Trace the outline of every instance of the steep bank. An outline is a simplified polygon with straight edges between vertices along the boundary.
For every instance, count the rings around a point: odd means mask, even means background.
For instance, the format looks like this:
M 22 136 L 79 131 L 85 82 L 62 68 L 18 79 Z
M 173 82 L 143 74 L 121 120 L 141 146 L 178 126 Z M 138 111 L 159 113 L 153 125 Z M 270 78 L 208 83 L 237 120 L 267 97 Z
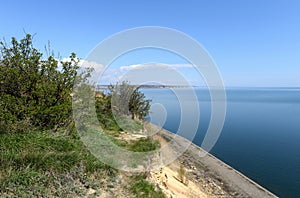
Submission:
M 169 154 L 171 149 L 173 153 L 178 153 L 184 150 L 185 146 L 190 144 L 187 150 L 173 162 L 162 170 L 163 174 L 171 173 L 171 177 L 177 178 L 176 174 L 178 173 L 179 165 L 182 164 L 186 170 L 187 184 L 185 188 L 181 188 L 181 191 L 173 188 L 168 175 L 167 174 L 168 180 L 164 185 L 162 181 L 151 180 L 152 182 L 156 182 L 164 191 L 168 195 L 178 197 L 195 197 L 194 193 L 198 193 L 198 197 L 263 197 L 269 198 L 278 197 L 244 175 L 205 151 L 200 147 L 190 143 L 187 139 L 183 138 L 164 129 L 158 130 L 159 128 L 151 124 L 152 131 L 160 131 L 153 137 L 158 140 L 159 140 L 162 145 L 167 145 Z M 158 173 L 153 172 L 152 178 Z M 203 157 L 200 157 L 200 154 L 207 154 Z

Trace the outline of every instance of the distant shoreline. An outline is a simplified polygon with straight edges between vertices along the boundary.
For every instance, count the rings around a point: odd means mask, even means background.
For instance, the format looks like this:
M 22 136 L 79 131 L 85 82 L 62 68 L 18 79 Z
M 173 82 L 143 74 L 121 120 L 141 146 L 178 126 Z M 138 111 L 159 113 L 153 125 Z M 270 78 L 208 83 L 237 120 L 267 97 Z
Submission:
M 134 86 L 141 88 L 183 88 L 198 87 L 202 87 L 200 86 L 196 86 L 180 85 L 131 85 Z M 96 85 L 97 89 L 108 89 L 110 85 L 97 85 L 97 87 Z
M 166 88 L 196 88 L 209 89 L 209 87 L 205 86 L 195 85 L 131 85 L 141 88 L 146 88 L 144 89 L 151 88 L 155 89 Z M 274 86 L 267 87 L 267 86 L 256 87 L 240 86 L 225 86 L 225 84 L 223 88 L 228 89 L 242 89 L 240 90 L 246 89 L 244 90 L 253 89 L 259 90 L 266 89 L 271 89 L 269 90 L 278 89 L 293 89 L 295 90 L 299 89 L 300 91 L 300 87 L 297 86 L 293 87 L 289 87 L 291 86 L 286 87 L 282 86 L 283 87 L 276 86 L 272 87 Z M 109 89 L 107 88 L 111 85 L 98 85 L 97 84 L 96 89 Z M 220 89 L 219 87 L 212 87 L 210 88 Z

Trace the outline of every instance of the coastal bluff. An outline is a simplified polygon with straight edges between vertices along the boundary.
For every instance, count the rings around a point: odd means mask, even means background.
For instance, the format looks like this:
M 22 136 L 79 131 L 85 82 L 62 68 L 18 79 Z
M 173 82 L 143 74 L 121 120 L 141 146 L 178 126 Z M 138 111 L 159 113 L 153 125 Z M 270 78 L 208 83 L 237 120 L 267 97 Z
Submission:
M 168 147 L 168 150 L 165 156 L 170 156 L 170 150 L 174 153 L 182 153 L 172 162 L 163 168 L 163 175 L 168 176 L 168 181 L 162 185 L 162 183 L 153 179 L 158 172 L 152 173 L 152 179 L 150 178 L 152 182 L 157 184 L 170 197 L 232 197 L 275 198 L 277 196 L 241 173 L 228 165 L 209 153 L 205 151 L 200 147 L 192 143 L 186 139 L 150 123 L 147 123 L 148 127 L 151 127 L 152 131 L 158 131 L 153 137 L 159 141 L 162 146 Z M 189 184 L 187 184 L 185 188 L 183 184 L 181 190 L 177 190 L 181 184 L 179 183 L 172 184 L 172 180 L 170 179 L 170 175 L 176 179 L 179 167 L 183 165 L 186 171 L 186 176 Z M 171 187 L 176 186 L 176 189 Z

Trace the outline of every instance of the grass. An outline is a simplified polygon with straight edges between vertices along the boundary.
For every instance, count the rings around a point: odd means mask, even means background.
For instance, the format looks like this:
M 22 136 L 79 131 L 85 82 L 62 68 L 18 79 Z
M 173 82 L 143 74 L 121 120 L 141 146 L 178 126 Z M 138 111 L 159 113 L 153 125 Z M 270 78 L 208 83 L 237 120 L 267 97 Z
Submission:
M 121 147 L 125 148 L 130 151 L 137 152 L 146 152 L 153 151 L 160 148 L 160 144 L 159 142 L 148 137 L 146 138 L 141 138 L 137 140 L 125 141 L 127 140 L 121 139 L 117 139 L 111 136 L 110 135 L 110 139 L 117 145 Z
M 143 125 L 139 122 L 128 117 L 124 116 L 116 115 L 116 118 L 112 113 L 104 114 L 100 113 L 102 112 L 97 112 L 97 116 L 99 121 L 101 125 L 105 130 L 116 131 L 120 131 L 137 132 L 143 129 Z
M 80 140 L 72 137 L 61 134 L 57 134 L 46 132 L 29 132 L 18 134 L 14 133 L 10 134 L 0 134 L 0 193 L 3 197 L 13 195 L 16 197 L 23 197 L 26 195 L 29 197 L 35 196 L 37 197 L 50 195 L 52 196 L 65 197 L 84 196 L 89 188 L 98 187 L 102 180 L 106 177 L 110 177 L 115 175 L 117 171 L 105 165 L 89 153 Z
M 132 120 L 131 118 L 124 116 L 120 116 L 120 115 L 116 118 L 117 120 L 119 125 L 122 129 L 123 131 L 127 131 L 133 133 L 138 132 L 143 129 L 143 125 L 141 124 L 142 123 L 135 120 Z
M 98 112 L 97 115 L 99 121 L 101 126 L 105 129 L 107 130 L 114 131 L 123 131 L 115 120 L 113 114 L 111 113 L 107 114 L 103 114 Z
M 146 152 L 155 150 L 159 148 L 160 147 L 160 143 L 159 142 L 152 139 L 148 137 L 146 138 L 142 138 L 138 140 L 134 141 L 130 144 L 127 145 L 128 149 L 135 152 Z
M 77 133 L 71 130 L 64 131 L 61 129 L 56 132 L 52 131 L 32 131 L 20 133 L 4 133 L 0 134 L 0 191 L 1 197 L 86 197 L 89 189 L 95 189 L 94 197 L 101 195 L 101 191 L 108 191 L 106 183 L 112 181 L 121 173 L 111 167 L 104 164 L 90 153 L 79 137 Z M 105 129 L 112 141 L 118 145 L 132 151 L 139 152 L 145 152 L 155 150 L 160 147 L 159 143 L 150 138 L 144 138 L 128 141 L 117 138 L 122 130 L 111 117 L 106 117 L 107 121 L 109 127 Z M 147 181 L 143 175 L 135 175 L 126 179 L 130 182 L 118 184 L 125 188 L 135 197 L 164 197 L 163 193 Z M 129 132 L 135 132 L 141 130 L 143 127 L 141 123 L 127 118 L 122 118 L 120 121 L 122 126 Z M 140 160 L 132 159 L 133 167 Z M 130 188 L 126 187 L 130 183 Z M 123 175 L 124 178 L 128 177 Z
M 153 139 L 148 137 L 146 138 L 141 138 L 137 140 L 133 141 L 127 141 L 123 139 L 116 139 L 118 138 L 115 138 L 120 136 L 120 131 L 126 131 L 132 134 L 138 132 L 143 129 L 143 126 L 141 122 L 132 119 L 124 116 L 119 116 L 117 119 L 119 123 L 116 122 L 113 117 L 106 117 L 109 121 L 105 123 L 102 123 L 102 127 L 104 127 L 104 130 L 107 135 L 109 135 L 110 139 L 116 144 L 121 147 L 123 147 L 131 151 L 138 152 L 146 152 L 155 150 L 159 148 L 160 148 L 160 144 L 158 141 L 154 141 Z M 124 129 L 118 128 L 118 130 L 113 130 L 111 129 L 116 129 L 120 124 L 123 128 Z M 107 127 L 106 128 L 103 126 L 108 126 L 107 123 L 114 124 Z M 102 120 L 98 120 L 102 122 L 104 121 Z
M 160 189 L 156 190 L 153 184 L 152 184 L 147 181 L 146 180 L 146 176 L 143 174 L 139 174 L 141 175 L 135 175 L 131 177 L 133 182 L 131 184 L 130 191 L 136 195 L 137 197 L 144 198 L 163 198 L 165 197 L 163 193 Z
M 107 192 L 106 183 L 115 179 L 120 173 L 116 170 L 102 163 L 89 152 L 76 134 L 70 135 L 66 135 L 60 132 L 56 133 L 49 131 L 42 131 L 36 132 L 35 131 L 23 133 L 12 133 L 0 134 L 0 191 L 1 197 L 81 197 L 85 197 L 90 188 L 96 190 L 95 195 L 99 196 L 103 190 Z M 135 175 L 128 178 L 130 180 L 124 184 L 117 184 L 124 187 L 130 185 L 129 189 L 125 188 L 135 197 L 164 197 L 162 192 L 146 181 L 145 176 Z M 159 148 L 159 143 L 149 138 L 144 138 L 129 143 L 123 141 L 122 145 L 131 150 L 138 152 L 143 152 L 153 150 Z

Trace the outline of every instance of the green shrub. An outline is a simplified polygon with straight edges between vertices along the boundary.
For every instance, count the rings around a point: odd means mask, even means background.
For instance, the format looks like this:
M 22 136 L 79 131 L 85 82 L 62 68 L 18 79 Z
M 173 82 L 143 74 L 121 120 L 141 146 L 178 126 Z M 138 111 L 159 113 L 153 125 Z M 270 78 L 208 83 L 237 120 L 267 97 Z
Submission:
M 59 61 L 52 55 L 44 58 L 42 53 L 33 47 L 32 36 L 27 33 L 26 37 L 18 41 L 14 38 L 11 39 L 10 46 L 0 40 L 0 118 L 1 122 L 0 133 L 19 132 L 23 132 L 36 127 L 44 129 L 50 129 L 59 126 L 63 126 L 70 123 L 72 110 L 71 99 L 72 90 L 75 83 L 75 79 L 81 79 L 77 82 L 79 83 L 85 80 L 90 71 L 89 69 L 79 74 L 77 71 L 79 68 L 78 64 L 79 60 L 73 52 L 70 56 L 70 61 Z
M 131 183 L 130 191 L 134 193 L 136 197 L 147 198 L 164 198 L 165 196 L 161 190 L 159 189 L 155 189 L 154 185 L 145 180 L 146 178 L 147 177 L 143 174 L 139 174 L 141 175 L 135 175 L 131 177 L 131 179 L 136 182 Z

